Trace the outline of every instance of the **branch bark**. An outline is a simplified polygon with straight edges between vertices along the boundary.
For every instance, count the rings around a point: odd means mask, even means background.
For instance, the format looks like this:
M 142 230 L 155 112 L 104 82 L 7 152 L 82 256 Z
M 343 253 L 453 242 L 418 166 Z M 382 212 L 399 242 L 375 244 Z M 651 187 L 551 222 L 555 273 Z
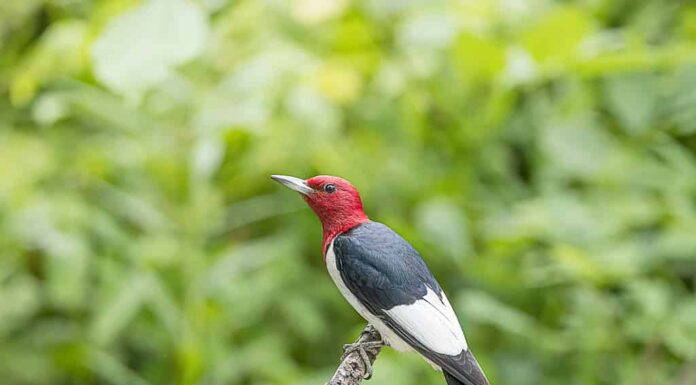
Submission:
M 367 370 L 358 352 L 353 352 L 344 358 L 334 374 L 326 385 L 356 385 L 360 384 L 366 374 Z M 377 332 L 373 326 L 368 324 L 363 330 L 356 343 L 372 342 L 381 341 L 382 339 L 381 335 Z M 381 349 L 379 347 L 367 350 L 366 352 L 371 364 L 373 364 Z

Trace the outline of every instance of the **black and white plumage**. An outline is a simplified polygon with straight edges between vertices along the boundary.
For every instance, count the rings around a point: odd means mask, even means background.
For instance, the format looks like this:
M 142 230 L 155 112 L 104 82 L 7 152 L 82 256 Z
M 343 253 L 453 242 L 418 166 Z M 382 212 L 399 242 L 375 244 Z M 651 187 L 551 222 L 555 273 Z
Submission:
M 400 351 L 415 350 L 434 367 L 443 371 L 448 385 L 489 385 L 488 381 L 469 348 L 457 318 L 445 294 L 416 250 L 405 240 L 384 224 L 370 221 L 364 211 L 359 193 L 347 180 L 332 176 L 318 176 L 306 180 L 275 174 L 272 178 L 289 188 L 300 193 L 319 218 L 323 228 L 323 246 L 324 258 L 330 275 L 342 294 L 358 312 L 362 316 L 379 331 L 385 343 Z
M 327 269 L 341 292 L 355 309 L 382 334 L 387 344 L 400 351 L 415 350 L 436 367 L 443 370 L 450 384 L 453 379 L 467 385 L 483 385 L 488 383 L 476 360 L 470 351 L 458 320 L 446 296 L 418 253 L 410 244 L 388 227 L 380 223 L 367 221 L 335 237 L 327 249 L 326 258 Z

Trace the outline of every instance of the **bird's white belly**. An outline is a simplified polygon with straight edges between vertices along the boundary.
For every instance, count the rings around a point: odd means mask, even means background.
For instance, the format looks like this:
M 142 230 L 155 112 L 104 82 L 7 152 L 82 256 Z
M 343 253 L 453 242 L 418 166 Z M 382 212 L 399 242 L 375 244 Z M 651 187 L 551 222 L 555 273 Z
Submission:
M 370 312 L 367 308 L 363 306 L 357 298 L 345 285 L 340 276 L 340 273 L 336 267 L 335 255 L 332 241 L 328 248 L 325 261 L 329 274 L 341 293 L 356 311 L 370 324 L 374 326 L 381 335 L 385 343 L 396 350 L 404 352 L 413 350 L 410 346 L 397 335 L 380 319 Z

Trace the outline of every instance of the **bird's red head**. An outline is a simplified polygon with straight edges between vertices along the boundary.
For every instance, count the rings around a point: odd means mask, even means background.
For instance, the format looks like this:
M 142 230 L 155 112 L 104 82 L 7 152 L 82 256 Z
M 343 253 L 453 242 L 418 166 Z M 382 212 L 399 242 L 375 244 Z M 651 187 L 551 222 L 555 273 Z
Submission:
M 272 178 L 289 188 L 302 194 L 303 198 L 317 215 L 322 223 L 324 238 L 323 252 L 335 236 L 369 220 L 364 212 L 360 195 L 354 186 L 346 180 L 335 176 L 317 176 L 304 180 L 298 178 L 279 175 L 273 175 Z

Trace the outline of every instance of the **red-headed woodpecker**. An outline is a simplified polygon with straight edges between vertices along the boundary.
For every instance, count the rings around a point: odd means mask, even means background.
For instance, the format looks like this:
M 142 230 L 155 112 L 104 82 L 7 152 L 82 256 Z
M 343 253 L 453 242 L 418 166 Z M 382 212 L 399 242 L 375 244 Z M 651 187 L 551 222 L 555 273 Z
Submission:
M 448 385 L 488 385 L 488 381 L 469 348 L 458 320 L 445 294 L 416 250 L 404 239 L 384 224 L 369 220 L 364 211 L 359 193 L 347 180 L 332 176 L 318 176 L 305 180 L 289 176 L 273 175 L 272 179 L 301 194 L 304 199 L 320 219 L 323 229 L 323 253 L 328 272 L 342 294 L 361 316 L 380 333 L 384 343 L 399 351 L 416 351 L 435 368 L 442 371 Z M 363 346 L 349 346 L 350 351 L 368 348 Z M 368 359 L 366 363 L 367 372 L 371 373 Z

